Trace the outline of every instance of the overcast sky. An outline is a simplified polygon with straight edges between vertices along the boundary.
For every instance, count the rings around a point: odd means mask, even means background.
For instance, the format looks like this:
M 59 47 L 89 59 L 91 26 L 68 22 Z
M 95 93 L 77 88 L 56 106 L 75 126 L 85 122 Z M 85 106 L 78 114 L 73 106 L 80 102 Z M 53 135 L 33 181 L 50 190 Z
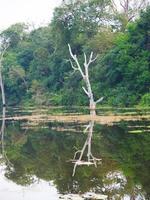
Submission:
M 61 0 L 0 0 L 0 30 L 2 30 L 6 28 L 15 23 L 22 22 L 26 22 L 37 25 L 41 25 L 50 21 L 54 8 L 60 4 Z

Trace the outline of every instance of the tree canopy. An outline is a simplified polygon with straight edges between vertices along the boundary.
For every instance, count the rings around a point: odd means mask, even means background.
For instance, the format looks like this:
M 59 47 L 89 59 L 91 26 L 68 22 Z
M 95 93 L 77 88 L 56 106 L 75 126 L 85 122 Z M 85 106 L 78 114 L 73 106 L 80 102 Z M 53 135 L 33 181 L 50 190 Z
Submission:
M 122 23 L 119 19 L 116 15 L 113 10 L 112 1 L 106 0 L 71 1 L 64 3 L 59 7 L 55 9 L 54 15 L 52 20 L 48 26 L 43 27 L 30 31 L 28 26 L 24 24 L 14 24 L 6 30 L 1 33 L 1 37 L 9 41 L 9 47 L 4 57 L 2 74 L 3 72 L 5 88 L 8 104 L 26 104 L 31 103 L 49 105 L 86 105 L 88 102 L 81 88 L 82 80 L 78 73 L 73 73 L 72 69 L 69 62 L 68 42 L 70 44 L 74 53 L 78 55 L 79 62 L 83 64 L 83 53 L 89 54 L 92 51 L 99 56 L 94 65 L 90 67 L 89 72 L 93 90 L 96 98 L 100 96 L 105 96 L 104 104 L 120 106 L 129 106 L 138 104 L 150 106 L 150 96 L 149 92 L 150 84 L 150 34 L 149 36 L 150 28 L 149 22 L 150 18 L 150 7 L 143 11 L 138 19 L 131 21 L 122 28 Z

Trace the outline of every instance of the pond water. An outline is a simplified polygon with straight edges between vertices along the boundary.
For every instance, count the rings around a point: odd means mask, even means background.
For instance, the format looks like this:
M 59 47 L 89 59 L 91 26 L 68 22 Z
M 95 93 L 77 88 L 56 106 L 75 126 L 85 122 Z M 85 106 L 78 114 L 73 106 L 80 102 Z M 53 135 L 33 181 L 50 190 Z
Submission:
M 102 159 L 97 162 L 97 168 L 93 165 L 78 165 L 74 176 L 72 176 L 73 172 L 74 164 L 72 160 L 76 151 L 81 150 L 89 134 L 83 130 L 87 127 L 87 123 L 72 123 L 50 122 L 43 122 L 36 124 L 31 124 L 27 121 L 11 121 L 6 121 L 6 125 L 4 139 L 1 143 L 2 150 L 0 157 L 0 199 L 11 200 L 28 200 L 32 199 L 41 200 L 59 200 L 65 194 L 84 194 L 88 192 L 92 192 L 98 194 L 106 195 L 108 200 L 146 200 L 150 199 L 150 178 L 149 174 L 150 170 L 150 121 L 148 120 L 121 122 L 110 125 L 106 125 L 94 124 L 91 145 L 92 156 Z M 83 160 L 87 159 L 87 148 L 83 156 Z

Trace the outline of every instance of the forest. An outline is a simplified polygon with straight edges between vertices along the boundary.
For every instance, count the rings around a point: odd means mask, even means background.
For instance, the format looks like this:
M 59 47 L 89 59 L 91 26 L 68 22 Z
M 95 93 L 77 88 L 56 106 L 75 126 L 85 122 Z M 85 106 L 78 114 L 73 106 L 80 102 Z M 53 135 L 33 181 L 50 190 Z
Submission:
M 36 27 L 27 23 L 16 23 L 4 30 L 0 31 L 0 103 L 1 107 L 0 148 L 0 199 L 15 200 L 49 199 L 56 200 L 60 199 L 81 200 L 89 199 L 118 200 L 145 200 L 150 199 L 150 180 L 149 176 L 150 150 L 150 69 L 150 0 L 61 0 L 60 5 L 53 10 L 53 15 L 47 24 Z M 17 12 L 22 10 L 23 5 L 28 8 L 28 2 L 22 0 L 20 6 L 20 1 L 11 1 Z M 37 0 L 30 0 L 31 8 L 38 10 Z M 40 2 L 44 5 L 59 2 L 51 0 Z M 6 6 L 10 8 L 10 1 Z M 10 12 L 7 19 L 11 18 Z M 23 16 L 21 12 L 19 19 Z M 40 6 L 41 14 L 43 10 Z M 34 16 L 37 13 L 33 11 Z
M 74 72 L 70 63 L 70 56 L 68 46 L 70 43 L 72 50 L 78 57 L 81 67 L 84 62 L 83 54 L 90 55 L 91 51 L 97 58 L 89 68 L 89 74 L 93 92 L 95 98 L 104 97 L 102 105 L 123 107 L 138 106 L 146 107 L 150 106 L 150 7 L 146 7 L 136 10 L 136 6 L 131 9 L 124 9 L 119 12 L 111 0 L 86 0 L 64 3 L 54 10 L 53 18 L 47 26 L 41 27 L 35 29 L 25 24 L 21 23 L 15 24 L 0 33 L 1 40 L 1 44 L 4 45 L 8 43 L 8 47 L 4 55 L 2 72 L 7 102 L 6 105 L 19 105 L 24 106 L 35 105 L 70 106 L 75 105 L 80 106 L 84 106 L 88 104 L 88 100 L 82 89 L 84 83 L 81 76 L 78 72 Z

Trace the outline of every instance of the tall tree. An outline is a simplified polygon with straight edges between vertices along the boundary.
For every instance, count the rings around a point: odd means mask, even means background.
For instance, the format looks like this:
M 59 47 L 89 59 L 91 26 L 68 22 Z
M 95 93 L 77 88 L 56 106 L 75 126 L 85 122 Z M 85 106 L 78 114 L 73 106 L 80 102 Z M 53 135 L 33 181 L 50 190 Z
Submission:
M 1 42 L 0 53 L 0 86 L 1 90 L 2 100 L 3 107 L 5 107 L 6 106 L 5 95 L 4 85 L 2 75 L 2 64 L 4 55 L 9 45 L 8 44 L 8 39 L 6 42 L 5 39 L 1 38 Z

